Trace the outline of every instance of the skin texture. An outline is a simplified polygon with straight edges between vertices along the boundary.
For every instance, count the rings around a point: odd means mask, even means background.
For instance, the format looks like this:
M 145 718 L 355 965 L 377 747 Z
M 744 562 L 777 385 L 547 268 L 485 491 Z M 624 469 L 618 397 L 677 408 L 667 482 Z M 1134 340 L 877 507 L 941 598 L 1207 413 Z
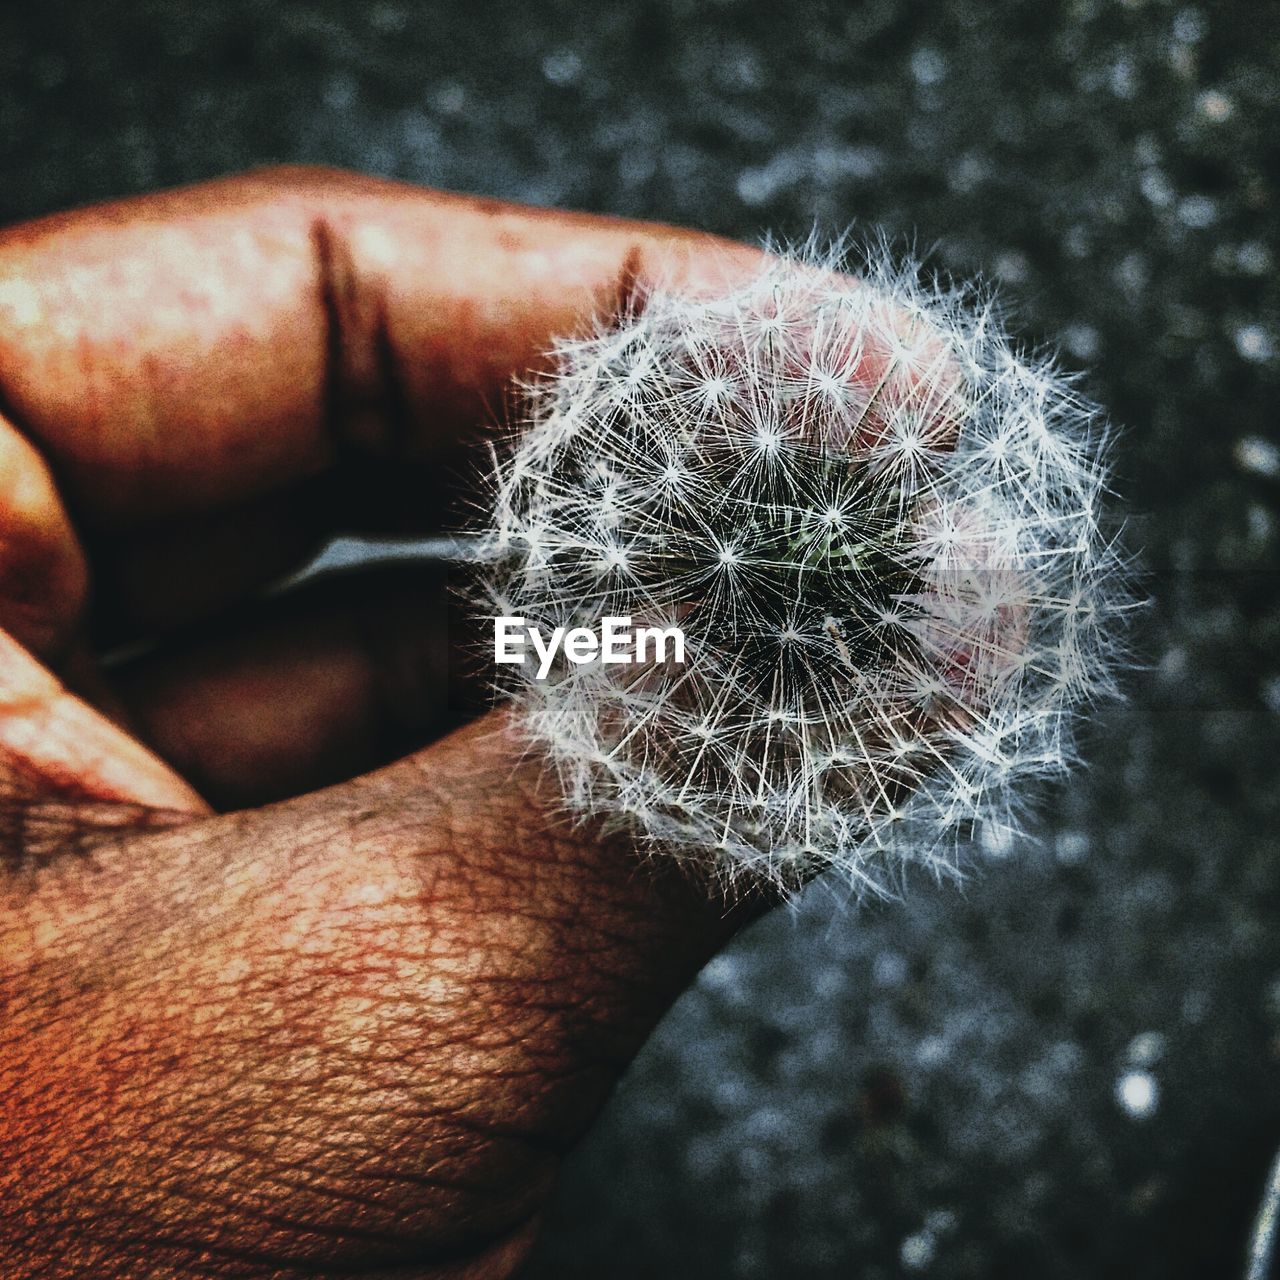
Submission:
M 639 866 L 631 850 L 559 818 L 551 791 L 499 708 L 456 728 L 469 695 L 450 658 L 440 576 L 414 569 L 336 580 L 279 601 L 258 594 L 336 530 L 431 532 L 445 526 L 481 425 L 502 414 L 513 376 L 537 367 L 550 339 L 614 309 L 656 275 L 699 290 L 753 264 L 754 251 L 668 228 L 522 209 L 327 171 L 270 171 L 49 218 L 0 233 L 0 1195 L 0 1275 L 46 1280 L 79 1277 L 507 1276 L 525 1256 L 558 1164 L 669 1002 L 755 905 L 726 906 L 670 871 Z M 139 656 L 104 669 L 98 655 L 123 645 Z

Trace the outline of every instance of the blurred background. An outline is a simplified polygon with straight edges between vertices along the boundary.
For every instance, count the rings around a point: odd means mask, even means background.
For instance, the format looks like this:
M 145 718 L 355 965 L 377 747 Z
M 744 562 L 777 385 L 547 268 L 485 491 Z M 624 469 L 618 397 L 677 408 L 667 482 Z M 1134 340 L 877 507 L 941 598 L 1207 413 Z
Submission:
M 880 227 L 929 249 L 940 266 L 997 280 L 1020 333 L 1054 342 L 1123 427 L 1117 486 L 1132 509 L 1153 603 L 1135 628 L 1140 657 L 1127 704 L 1106 708 L 1085 733 L 1086 770 L 1047 796 L 1037 844 L 980 851 L 965 889 L 918 884 L 905 902 L 838 912 L 820 883 L 795 912 L 776 911 L 716 960 L 665 1021 L 568 1170 L 529 1277 L 889 1278 L 1228 1277 L 1243 1274 L 1246 1237 L 1280 1133 L 1280 362 L 1280 6 L 1247 0 L 1019 0 L 826 4 L 800 0 L 616 0 L 602 5 L 311 0 L 295 3 L 11 1 L 0 8 L 0 222 L 273 161 L 320 161 L 470 192 L 684 223 L 742 237 Z

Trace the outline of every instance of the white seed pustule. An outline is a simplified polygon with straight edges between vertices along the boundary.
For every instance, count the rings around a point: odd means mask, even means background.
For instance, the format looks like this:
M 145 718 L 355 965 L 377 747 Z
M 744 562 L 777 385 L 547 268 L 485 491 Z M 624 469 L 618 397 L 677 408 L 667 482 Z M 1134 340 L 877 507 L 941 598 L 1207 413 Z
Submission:
M 771 258 L 755 277 L 713 298 L 654 287 L 624 313 L 556 346 L 553 373 L 529 385 L 523 433 L 496 465 L 485 583 L 494 614 L 518 615 L 539 628 L 594 626 L 610 615 L 685 630 L 686 662 L 635 666 L 560 663 L 541 681 L 530 667 L 510 668 L 527 731 L 554 764 L 570 809 L 630 830 L 650 849 L 704 865 L 722 880 L 795 886 L 822 869 L 836 868 L 858 891 L 891 887 L 909 862 L 948 872 L 977 823 L 1016 831 L 1024 781 L 1062 770 L 1072 760 L 1072 720 L 1087 702 L 1112 690 L 1118 612 L 1126 607 L 1123 568 L 1103 525 L 1105 424 L 1047 359 L 1019 351 L 980 295 L 927 285 L 880 254 L 859 265 L 856 283 L 813 255 Z

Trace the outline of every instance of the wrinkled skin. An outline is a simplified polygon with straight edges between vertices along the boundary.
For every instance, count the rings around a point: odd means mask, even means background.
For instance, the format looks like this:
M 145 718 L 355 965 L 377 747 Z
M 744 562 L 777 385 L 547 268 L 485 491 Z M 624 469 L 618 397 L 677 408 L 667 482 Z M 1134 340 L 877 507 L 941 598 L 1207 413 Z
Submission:
M 55 217 L 0 233 L 0 1204 L 0 1275 L 33 1277 L 509 1276 L 525 1256 L 556 1169 L 664 1008 L 753 906 L 735 907 L 556 816 L 553 795 L 500 708 L 456 728 L 458 700 L 443 697 L 449 663 L 438 575 L 415 569 L 338 580 L 281 601 L 257 596 L 335 530 L 438 531 L 476 426 L 500 414 L 512 376 L 536 365 L 550 338 L 623 301 L 654 272 L 697 286 L 752 260 L 752 252 L 665 228 L 525 210 L 328 172 L 274 171 Z M 104 669 L 98 655 L 124 645 L 135 656 Z

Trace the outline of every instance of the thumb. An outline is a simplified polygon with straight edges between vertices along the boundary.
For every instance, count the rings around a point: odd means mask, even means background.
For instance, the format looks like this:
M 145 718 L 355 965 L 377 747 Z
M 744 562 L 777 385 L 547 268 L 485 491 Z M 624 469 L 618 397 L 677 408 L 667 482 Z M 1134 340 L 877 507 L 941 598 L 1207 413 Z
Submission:
M 477 1259 L 477 1274 L 507 1274 L 482 1260 L 519 1255 L 562 1152 L 579 1134 L 667 1004 L 753 907 L 728 908 L 672 869 L 640 867 L 626 844 L 564 823 L 538 761 L 501 709 L 406 760 L 343 785 L 262 809 L 143 832 L 82 828 L 69 855 L 5 882 L 1 985 L 11 1011 L 0 1032 L 0 1087 L 7 1097 L 0 1188 L 14 1210 L 0 1227 L 0 1271 L 45 1275 L 273 1275 L 415 1264 L 432 1276 Z M 52 1261 L 73 1245 L 81 1270 Z

